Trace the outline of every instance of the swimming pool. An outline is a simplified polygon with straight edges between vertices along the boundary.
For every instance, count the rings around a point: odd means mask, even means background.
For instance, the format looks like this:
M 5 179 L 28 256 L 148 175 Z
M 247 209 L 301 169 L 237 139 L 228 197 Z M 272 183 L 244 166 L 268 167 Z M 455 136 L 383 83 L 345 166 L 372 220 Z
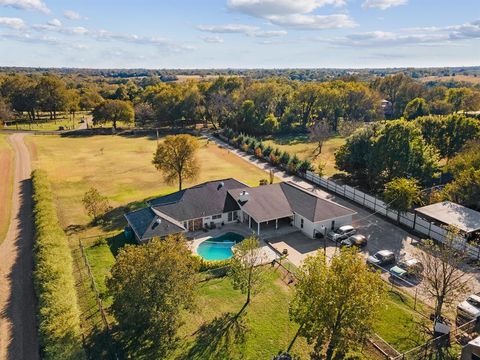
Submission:
M 229 232 L 217 237 L 208 239 L 199 244 L 197 249 L 197 253 L 203 258 L 207 260 L 223 260 L 231 258 L 233 254 L 232 249 L 233 246 L 243 240 L 244 238 L 243 236 L 233 232 Z

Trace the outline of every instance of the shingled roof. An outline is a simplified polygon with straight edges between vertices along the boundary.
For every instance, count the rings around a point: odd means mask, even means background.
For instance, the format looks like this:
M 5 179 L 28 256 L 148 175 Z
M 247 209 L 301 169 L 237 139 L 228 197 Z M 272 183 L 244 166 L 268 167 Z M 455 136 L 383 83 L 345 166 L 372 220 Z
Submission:
M 249 195 L 249 200 L 242 205 L 242 209 L 244 210 L 257 221 L 262 222 L 290 216 L 296 213 L 313 222 L 328 220 L 343 216 L 356 214 L 354 211 L 325 199 L 321 198 L 314 194 L 289 182 L 280 183 L 261 186 L 254 188 L 241 188 L 227 191 L 238 203 L 241 192 L 246 191 Z
M 174 219 L 151 208 L 147 207 L 142 209 L 131 212 L 125 215 L 125 217 L 136 235 L 139 241 L 145 241 L 155 237 L 161 237 L 185 231 L 183 225 Z
M 147 202 L 152 208 L 177 220 L 182 221 L 200 218 L 237 210 L 239 209 L 238 204 L 231 198 L 227 196 L 227 191 L 236 188 L 243 188 L 247 187 L 245 184 L 232 178 L 227 179 L 206 182 Z

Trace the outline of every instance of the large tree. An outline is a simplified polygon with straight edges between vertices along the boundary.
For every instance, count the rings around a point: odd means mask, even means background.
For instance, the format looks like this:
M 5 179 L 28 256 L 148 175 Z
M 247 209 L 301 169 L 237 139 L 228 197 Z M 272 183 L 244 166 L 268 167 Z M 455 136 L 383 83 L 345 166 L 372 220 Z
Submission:
M 265 256 L 258 240 L 254 235 L 245 239 L 234 247 L 234 254 L 232 258 L 229 272 L 234 288 L 242 291 L 246 296 L 245 308 L 250 303 L 252 295 L 260 290 L 264 279 L 264 275 L 265 271 L 264 267 L 260 266 L 265 260 Z
M 164 140 L 160 143 L 159 143 L 155 154 L 154 155 L 153 163 L 158 170 L 163 172 L 166 181 L 171 184 L 177 182 L 178 184 L 179 190 L 182 190 L 183 182 L 186 180 L 194 180 L 198 174 L 200 169 L 196 154 L 199 148 L 199 143 L 197 139 L 191 135 L 181 134 L 183 135 L 166 136 Z
M 195 297 L 196 273 L 198 262 L 194 260 L 183 235 L 171 235 L 164 240 L 154 239 L 147 244 L 140 246 L 126 246 L 119 253 L 111 272 L 111 277 L 107 282 L 109 293 L 113 299 L 111 310 L 117 321 L 120 338 L 128 357 L 139 359 L 163 359 L 175 347 L 177 330 L 182 324 L 182 312 L 192 308 Z
M 372 330 L 373 324 L 385 300 L 385 286 L 378 273 L 370 270 L 363 259 L 352 249 L 346 249 L 332 258 L 329 266 L 323 252 L 319 252 L 314 256 L 308 257 L 298 273 L 298 282 L 295 288 L 295 294 L 290 306 L 290 315 L 293 320 L 300 325 L 299 335 L 304 336 L 310 344 L 314 344 L 314 357 L 328 360 L 344 358 L 349 351 L 360 347 Z
M 442 244 L 436 244 L 432 242 L 427 243 L 427 250 L 420 253 L 420 260 L 424 266 L 422 286 L 428 296 L 434 299 L 435 303 L 435 319 L 439 319 L 443 314 L 445 307 L 450 307 L 455 303 L 470 290 L 469 284 L 471 277 L 462 268 L 466 260 L 466 254 L 456 249 L 455 244 L 458 231 L 449 227 L 446 241 Z
M 37 97 L 38 103 L 41 109 L 50 113 L 50 119 L 56 119 L 58 112 L 66 109 L 68 98 L 68 93 L 64 81 L 60 78 L 54 75 L 47 74 L 41 77 L 36 87 Z
M 447 199 L 471 208 L 480 209 L 480 169 L 471 168 L 463 171 L 458 174 L 453 181 L 447 184 L 444 188 L 443 193 Z
M 418 117 L 428 115 L 429 113 L 429 107 L 425 99 L 421 98 L 416 98 L 408 102 L 408 103 L 405 108 L 403 116 L 408 120 L 412 120 Z
M 421 191 L 416 180 L 403 178 L 396 178 L 386 184 L 383 195 L 385 203 L 387 203 L 389 208 L 397 211 L 398 213 L 397 221 L 400 222 L 400 214 L 405 213 L 413 208 L 413 206 L 421 201 Z
M 106 100 L 106 101 L 97 106 L 92 112 L 93 116 L 93 120 L 94 124 L 104 123 L 112 121 L 113 125 L 113 128 L 116 129 L 118 121 L 122 121 L 128 123 L 134 122 L 134 110 L 132 106 L 129 102 L 118 100 Z

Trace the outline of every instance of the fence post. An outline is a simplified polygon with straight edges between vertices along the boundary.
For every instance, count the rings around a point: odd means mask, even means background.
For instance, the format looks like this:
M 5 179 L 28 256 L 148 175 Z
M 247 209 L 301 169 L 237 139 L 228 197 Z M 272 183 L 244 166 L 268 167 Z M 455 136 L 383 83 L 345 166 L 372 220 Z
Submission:
M 364 192 L 363 202 L 363 206 L 365 206 L 366 197 L 366 193 Z
M 344 191 L 343 196 L 346 197 L 346 185 L 343 185 Z
M 428 235 L 430 238 L 431 234 L 430 236 L 431 232 L 432 222 L 429 223 Z
M 374 210 L 373 208 L 374 212 L 376 212 L 376 205 L 377 199 L 378 198 L 374 197 Z
M 355 195 L 356 189 L 357 188 L 353 187 L 353 201 L 355 201 Z

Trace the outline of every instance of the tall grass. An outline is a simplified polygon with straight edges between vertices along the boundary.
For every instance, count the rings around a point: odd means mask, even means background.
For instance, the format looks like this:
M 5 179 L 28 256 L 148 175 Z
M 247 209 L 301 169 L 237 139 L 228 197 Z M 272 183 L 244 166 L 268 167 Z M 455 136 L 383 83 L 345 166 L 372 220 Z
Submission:
M 53 194 L 46 173 L 36 169 L 32 174 L 33 187 L 34 213 L 36 240 L 34 251 L 35 266 L 34 275 L 35 288 L 38 299 L 38 310 L 39 330 L 42 358 L 47 359 L 85 359 L 85 354 L 82 345 L 79 312 L 73 274 L 73 262 L 66 236 L 59 224 L 55 206 L 53 202 Z

